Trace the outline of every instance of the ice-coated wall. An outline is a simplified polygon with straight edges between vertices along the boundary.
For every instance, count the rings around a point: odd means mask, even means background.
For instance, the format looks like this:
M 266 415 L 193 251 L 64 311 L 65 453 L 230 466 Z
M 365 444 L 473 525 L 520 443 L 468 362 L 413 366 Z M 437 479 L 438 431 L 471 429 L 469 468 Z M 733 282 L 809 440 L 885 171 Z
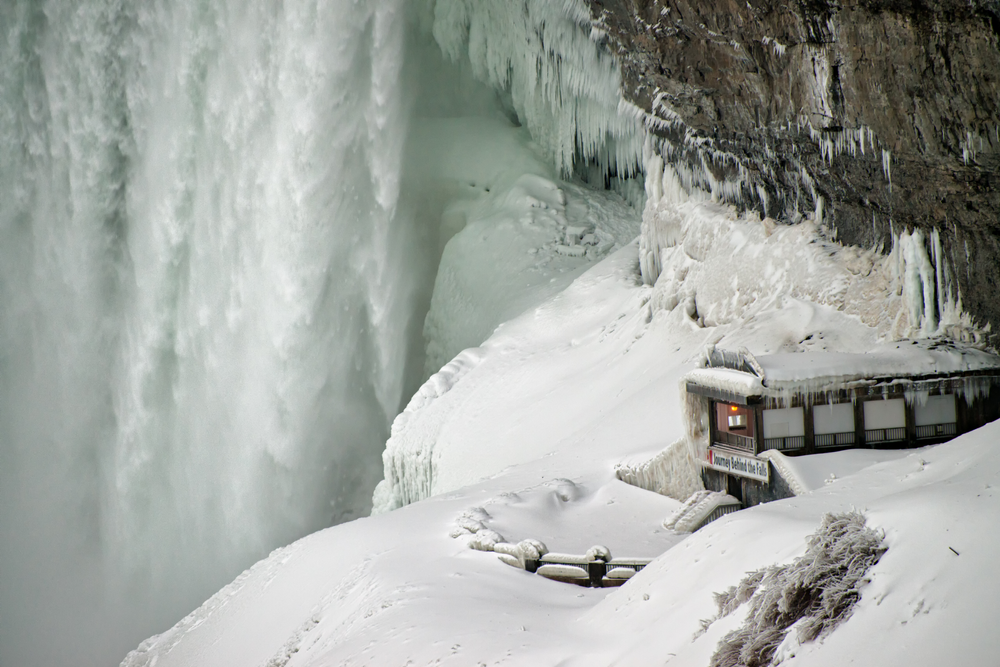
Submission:
M 575 162 L 594 160 L 601 168 L 623 176 L 638 173 L 645 131 L 640 115 L 622 103 L 620 69 L 601 32 L 592 26 L 589 8 L 580 0 L 542 0 L 482 2 L 478 0 L 423 0 L 423 17 L 444 53 L 453 60 L 468 60 L 477 77 L 498 89 L 509 91 L 514 111 L 562 173 L 571 173 Z
M 992 325 L 985 340 L 997 346 L 1000 303 L 995 297 L 995 268 L 1000 262 L 1000 246 L 995 223 L 1000 210 L 1000 188 L 995 177 L 1000 161 L 1000 56 L 1000 7 L 995 0 L 943 0 L 930 5 L 880 0 L 849 6 L 827 0 L 793 5 L 776 1 L 588 0 L 595 17 L 614 43 L 622 63 L 625 97 L 651 114 L 661 153 L 687 189 L 694 185 L 722 200 L 785 224 L 808 218 L 824 222 L 842 243 L 890 251 L 904 230 L 938 234 L 933 253 L 954 269 L 950 279 L 954 294 L 980 326 Z

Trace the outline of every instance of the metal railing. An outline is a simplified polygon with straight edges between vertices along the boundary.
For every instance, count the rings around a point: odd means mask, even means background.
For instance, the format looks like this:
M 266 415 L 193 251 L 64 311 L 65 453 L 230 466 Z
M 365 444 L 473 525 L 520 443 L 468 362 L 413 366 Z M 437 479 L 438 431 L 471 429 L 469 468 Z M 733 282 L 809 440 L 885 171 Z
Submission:
M 845 446 L 855 444 L 855 432 L 844 432 L 842 433 L 820 434 L 814 436 L 815 447 L 824 447 Z
M 805 446 L 805 436 L 785 436 L 787 437 L 767 438 L 764 439 L 764 449 L 789 450 L 799 449 Z
M 742 450 L 751 453 L 755 453 L 755 439 L 752 437 L 744 436 L 720 430 L 716 432 L 715 439 L 716 443 L 725 446 Z
M 895 441 L 901 441 L 906 439 L 905 427 L 896 427 L 898 428 L 874 429 L 866 429 L 865 434 L 866 443 L 890 442 Z
M 734 513 L 742 509 L 742 505 L 734 503 L 732 504 L 721 505 L 715 508 L 698 526 L 695 530 L 699 529 L 712 522 L 720 518 L 729 514 Z
M 945 423 L 943 424 L 936 424 L 916 426 L 916 438 L 920 439 L 927 438 L 931 438 L 947 436 L 953 436 L 957 434 L 957 423 Z
M 628 579 L 624 578 L 608 579 L 607 574 L 614 569 L 628 569 L 639 572 L 652 561 L 648 558 L 597 560 L 588 560 L 586 556 L 576 556 L 565 554 L 544 554 L 541 559 L 525 559 L 523 568 L 529 572 L 537 573 L 548 578 L 566 583 L 571 583 L 586 587 L 612 587 L 621 585 Z M 542 568 L 547 565 L 558 565 L 567 568 L 557 573 L 546 573 Z

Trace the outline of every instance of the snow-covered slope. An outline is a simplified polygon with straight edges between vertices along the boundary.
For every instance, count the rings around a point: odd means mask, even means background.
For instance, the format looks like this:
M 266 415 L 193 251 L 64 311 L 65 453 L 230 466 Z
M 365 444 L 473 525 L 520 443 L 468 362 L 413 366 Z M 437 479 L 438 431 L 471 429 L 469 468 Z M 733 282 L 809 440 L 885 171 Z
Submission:
M 690 261 L 689 276 L 744 257 L 768 262 L 739 275 L 749 294 L 771 286 L 776 258 L 799 262 L 811 275 L 781 292 L 712 310 L 705 286 L 676 279 L 681 291 L 694 291 L 699 312 L 729 313 L 713 323 L 692 314 L 681 301 L 652 303 L 663 291 L 640 282 L 635 245 L 627 246 L 584 273 L 562 293 L 502 326 L 478 349 L 466 351 L 428 383 L 398 420 L 385 457 L 387 478 L 376 501 L 384 509 L 412 503 L 390 512 L 322 531 L 273 553 L 176 626 L 130 653 L 124 665 L 238 665 L 706 664 L 721 636 L 742 622 L 742 610 L 698 634 L 701 620 L 715 615 L 714 595 L 737 583 L 747 571 L 798 557 L 825 513 L 859 508 L 886 537 L 888 550 L 873 570 L 852 617 L 819 644 L 786 645 L 787 665 L 988 664 L 1000 641 L 988 626 L 1000 613 L 1000 580 L 984 575 L 1000 555 L 1000 545 L 987 528 L 1000 518 L 1000 501 L 993 486 L 1000 470 L 1000 425 L 991 425 L 938 447 L 874 455 L 860 451 L 791 461 L 805 494 L 724 517 L 689 537 L 666 530 L 661 523 L 681 505 L 677 501 L 624 484 L 613 475 L 617 462 L 645 460 L 682 436 L 678 382 L 708 342 L 760 352 L 818 349 L 862 351 L 876 345 L 878 331 L 827 291 L 823 300 L 801 289 L 842 275 L 848 294 L 877 280 L 893 285 L 874 261 L 861 273 L 846 269 L 842 254 L 809 224 L 768 234 L 760 223 L 707 203 L 691 203 L 677 212 L 688 217 L 693 235 L 700 224 L 722 225 L 746 241 L 733 247 L 724 236 Z M 469 549 L 467 544 L 488 530 L 509 543 L 537 538 L 553 551 L 580 553 L 600 543 L 616 557 L 660 557 L 621 588 L 590 590 L 553 582 L 500 563 L 496 554 Z M 891 305 L 896 291 L 870 290 Z
M 669 218 L 676 227 L 669 245 L 660 249 L 661 273 L 652 287 L 640 285 L 635 248 L 628 247 L 545 304 L 504 325 L 480 348 L 463 354 L 429 381 L 395 422 L 384 454 L 386 477 L 376 493 L 375 511 L 383 511 L 482 479 L 509 466 L 561 450 L 578 450 L 586 442 L 600 442 L 595 451 L 626 455 L 635 449 L 659 449 L 680 436 L 679 424 L 660 421 L 654 415 L 676 414 L 677 379 L 707 344 L 749 348 L 756 353 L 820 351 L 859 352 L 875 348 L 879 337 L 908 331 L 899 258 L 845 248 L 824 237 L 822 229 L 810 222 L 776 228 L 754 216 L 739 218 L 728 207 L 692 200 L 670 206 L 654 189 L 643 220 Z M 472 257 L 483 256 L 486 237 L 466 237 L 465 251 Z M 634 412 L 634 419 L 607 422 L 595 418 L 616 409 Z M 460 370 L 468 377 L 458 384 L 450 378 Z

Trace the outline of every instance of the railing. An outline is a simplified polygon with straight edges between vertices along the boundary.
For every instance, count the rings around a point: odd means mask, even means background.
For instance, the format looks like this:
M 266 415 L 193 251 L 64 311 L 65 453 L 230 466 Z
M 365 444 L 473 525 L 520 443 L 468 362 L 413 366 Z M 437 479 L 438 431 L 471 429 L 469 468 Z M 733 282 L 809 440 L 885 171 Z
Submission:
M 855 432 L 844 432 L 842 433 L 821 434 L 815 435 L 814 441 L 816 447 L 824 447 L 845 446 L 855 444 Z
M 764 449 L 788 450 L 799 449 L 805 446 L 805 436 L 785 436 L 787 437 L 765 438 L 764 443 Z
M 945 423 L 943 424 L 937 424 L 916 426 L 916 438 L 920 439 L 927 438 L 932 438 L 946 436 L 953 436 L 957 434 L 957 423 Z
M 701 523 L 696 530 L 701 528 L 710 523 L 722 517 L 740 510 L 743 508 L 741 504 L 731 504 L 721 505 L 715 508 Z
M 755 453 L 755 441 L 753 437 L 743 436 L 725 431 L 716 431 L 715 441 L 719 444 L 746 451 L 750 453 Z
M 865 431 L 865 438 L 867 443 L 889 442 L 906 440 L 905 427 L 897 427 L 899 428 L 875 429 L 869 429 Z
M 524 559 L 524 569 L 530 572 L 539 574 L 547 578 L 566 583 L 571 583 L 586 587 L 616 587 L 626 582 L 631 577 L 607 577 L 612 570 L 631 570 L 637 573 L 652 561 L 648 558 L 626 559 L 613 559 L 606 561 L 600 559 L 590 560 L 584 555 L 579 556 L 568 554 L 544 554 L 541 559 Z M 544 566 L 558 566 L 555 570 Z

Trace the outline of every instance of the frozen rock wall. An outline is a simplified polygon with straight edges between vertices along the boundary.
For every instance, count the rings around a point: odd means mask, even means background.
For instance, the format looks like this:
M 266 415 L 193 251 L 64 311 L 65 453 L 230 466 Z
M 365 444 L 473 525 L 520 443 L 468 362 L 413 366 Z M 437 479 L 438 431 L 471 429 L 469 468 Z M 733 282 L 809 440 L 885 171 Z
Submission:
M 995 341 L 1000 308 L 995 299 L 1000 243 L 997 225 L 1000 203 L 997 173 L 1000 162 L 1000 5 L 995 0 L 840 3 L 823 1 L 787 4 L 771 0 L 698 3 L 681 0 L 590 0 L 593 18 L 619 51 L 626 98 L 650 114 L 650 124 L 660 141 L 657 147 L 689 192 L 692 186 L 781 222 L 811 217 L 831 225 L 842 242 L 890 250 L 901 233 L 922 230 L 926 249 L 955 268 L 955 289 L 966 309 L 982 324 L 991 323 Z

